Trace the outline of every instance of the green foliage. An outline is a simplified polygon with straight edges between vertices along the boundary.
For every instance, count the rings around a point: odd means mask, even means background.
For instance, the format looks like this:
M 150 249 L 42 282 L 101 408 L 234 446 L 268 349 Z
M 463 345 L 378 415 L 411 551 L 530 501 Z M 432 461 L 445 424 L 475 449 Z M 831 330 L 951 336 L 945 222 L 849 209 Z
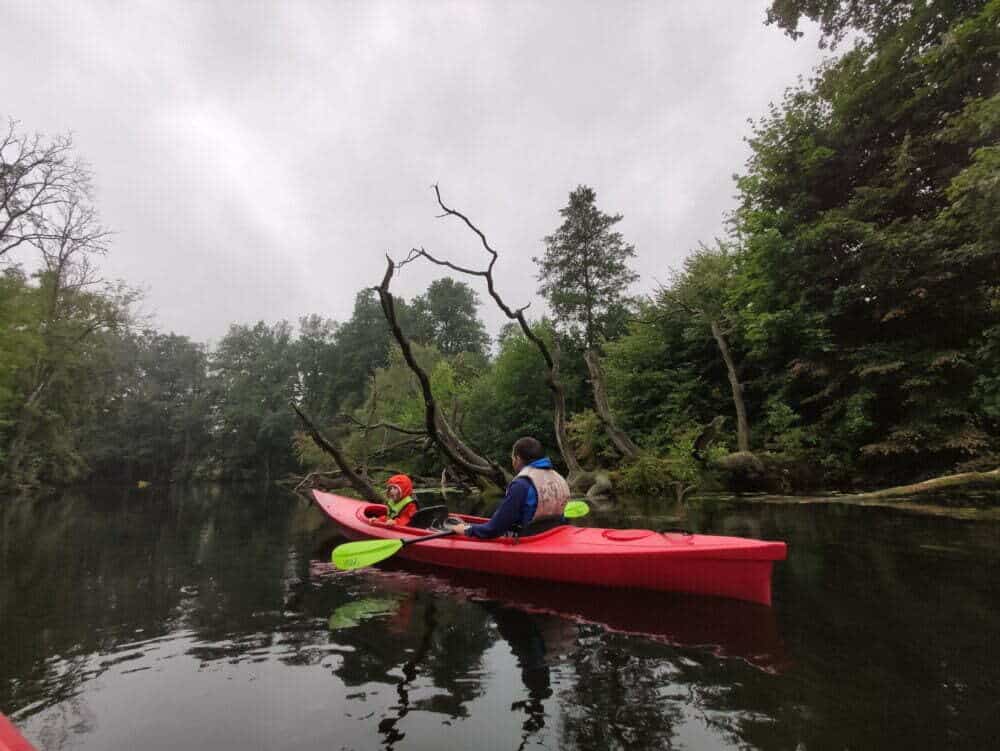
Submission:
M 828 36 L 859 28 L 869 35 L 839 60 L 824 67 L 813 87 L 794 90 L 756 127 L 748 172 L 738 180 L 742 201 L 735 224 L 743 245 L 735 298 L 751 358 L 766 392 L 778 393 L 800 419 L 796 436 L 848 465 L 892 479 L 942 471 L 996 445 L 982 405 L 993 388 L 983 376 L 986 333 L 1000 321 L 989 288 L 1000 273 L 998 238 L 997 83 L 1000 72 L 1000 2 L 909 4 L 774 2 L 773 3 L 772 17 L 788 29 L 802 16 L 820 20 Z
M 805 449 L 810 440 L 808 433 L 801 425 L 801 418 L 789 405 L 779 398 L 773 396 L 767 403 L 765 426 L 776 448 L 781 452 L 795 454 Z
M 589 349 L 603 337 L 608 336 L 610 327 L 616 323 L 619 328 L 625 291 L 639 277 L 628 268 L 628 261 L 636 255 L 633 246 L 625 243 L 621 234 L 613 229 L 623 216 L 605 214 L 596 207 L 596 192 L 587 186 L 579 186 L 569 195 L 569 204 L 559 211 L 564 220 L 554 234 L 545 238 L 546 250 L 543 257 L 533 259 L 539 266 L 540 292 L 549 303 L 561 326 L 581 336 Z
M 140 334 L 125 334 L 108 340 L 109 360 L 100 382 L 102 410 L 94 425 L 83 436 L 91 474 L 106 480 L 143 480 L 160 482 L 191 478 L 205 463 L 205 455 L 211 444 L 210 414 L 212 405 L 205 348 L 184 337 L 145 331 Z
M 259 321 L 254 327 L 233 325 L 212 354 L 210 365 L 212 372 L 214 440 L 213 446 L 216 460 L 225 474 L 276 477 L 296 466 L 292 450 L 292 435 L 297 425 L 288 404 L 298 395 L 298 371 L 291 327 L 285 321 L 271 326 Z
M 657 456 L 643 451 L 636 459 L 622 467 L 617 474 L 618 480 L 617 485 L 624 493 L 632 495 L 655 495 L 662 496 L 665 500 L 674 498 L 674 484 L 677 480 L 673 475 L 673 464 L 669 459 Z
M 57 273 L 43 268 L 30 280 L 15 269 L 6 272 L 0 285 L 0 350 L 4 355 L 0 370 L 0 452 L 0 485 L 29 486 L 44 482 L 67 482 L 79 479 L 89 470 L 84 435 L 100 416 L 100 384 L 108 363 L 114 333 L 128 316 L 133 294 L 124 289 L 98 287 L 87 273 L 89 267 L 72 258 L 66 258 Z
M 620 469 L 618 475 L 620 486 L 625 493 L 636 495 L 658 495 L 669 501 L 675 500 L 677 484 L 683 487 L 701 487 L 718 482 L 707 466 L 730 451 L 724 443 L 718 443 L 711 446 L 706 453 L 704 464 L 695 460 L 693 453 L 695 439 L 701 432 L 701 427 L 689 425 L 675 433 L 665 454 L 661 455 L 646 451 Z
M 608 466 L 617 461 L 619 455 L 608 437 L 596 412 L 591 409 L 587 409 L 573 415 L 567 422 L 567 430 L 568 438 L 582 466 L 589 469 L 594 469 L 604 466 Z
M 426 343 L 434 343 L 443 354 L 449 356 L 465 352 L 484 355 L 490 341 L 483 324 L 477 316 L 479 297 L 468 284 L 448 278 L 433 281 L 425 294 L 413 299 L 412 309 L 419 333 L 413 338 Z
M 41 297 L 37 290 L 29 286 L 23 275 L 16 268 L 9 268 L 0 277 L 0 347 L 0 431 L 10 427 L 14 409 L 20 397 L 21 374 L 38 358 L 43 348 L 43 340 L 37 324 L 41 314 Z
M 958 15 L 971 12 L 984 3 L 979 0 L 949 0 L 933 2 L 914 2 L 910 0 L 773 0 L 767 12 L 767 23 L 776 24 L 794 39 L 803 35 L 798 29 L 801 19 L 806 18 L 819 24 L 822 34 L 820 46 L 834 46 L 852 31 L 860 32 L 877 41 L 884 41 L 908 26 L 919 34 L 917 41 L 933 40 L 949 27 Z
M 553 425 L 551 396 L 545 384 L 545 372 L 544 363 L 535 346 L 517 330 L 509 329 L 501 338 L 499 352 L 490 369 L 469 386 L 466 417 L 463 423 L 464 430 L 471 443 L 497 462 L 506 465 L 509 461 L 510 449 L 514 441 L 525 435 L 537 436 L 552 456 L 556 454 L 556 444 Z M 552 330 L 546 327 L 538 327 L 537 331 L 552 342 Z
M 621 339 L 606 346 L 605 368 L 607 376 L 609 396 L 616 414 L 625 430 L 640 437 L 642 444 L 650 448 L 665 451 L 673 444 L 676 433 L 694 424 L 707 424 L 718 415 L 732 413 L 732 403 L 724 368 L 714 344 L 709 338 L 689 336 L 693 327 L 701 327 L 684 308 L 647 303 L 641 310 L 639 318 Z

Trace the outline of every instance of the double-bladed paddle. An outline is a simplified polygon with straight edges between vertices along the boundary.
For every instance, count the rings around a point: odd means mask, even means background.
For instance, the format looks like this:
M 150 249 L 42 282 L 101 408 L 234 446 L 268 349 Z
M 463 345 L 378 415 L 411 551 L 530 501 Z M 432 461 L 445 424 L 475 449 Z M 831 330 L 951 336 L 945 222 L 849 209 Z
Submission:
M 411 539 L 381 539 L 365 540 L 347 543 L 337 546 L 333 551 L 331 559 L 336 568 L 343 570 L 353 570 L 373 565 L 392 556 L 405 546 L 453 535 L 453 529 Z M 563 516 L 568 519 L 584 517 L 589 513 L 589 507 L 584 501 L 570 501 L 564 509 Z

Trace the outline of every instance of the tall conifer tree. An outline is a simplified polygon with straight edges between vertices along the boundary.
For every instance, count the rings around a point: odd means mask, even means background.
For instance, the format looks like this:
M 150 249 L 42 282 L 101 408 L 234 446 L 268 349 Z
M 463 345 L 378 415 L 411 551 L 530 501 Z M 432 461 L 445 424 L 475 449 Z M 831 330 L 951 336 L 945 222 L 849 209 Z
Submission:
M 564 220 L 556 232 L 545 238 L 546 250 L 542 257 L 533 259 L 539 266 L 540 293 L 546 298 L 558 320 L 575 333 L 582 333 L 587 349 L 593 349 L 606 332 L 606 325 L 611 314 L 623 304 L 626 290 L 639 277 L 628 266 L 628 260 L 635 257 L 634 247 L 626 243 L 615 227 L 623 218 L 621 214 L 607 215 L 596 207 L 596 192 L 590 187 L 581 185 L 569 194 L 569 204 L 559 211 Z

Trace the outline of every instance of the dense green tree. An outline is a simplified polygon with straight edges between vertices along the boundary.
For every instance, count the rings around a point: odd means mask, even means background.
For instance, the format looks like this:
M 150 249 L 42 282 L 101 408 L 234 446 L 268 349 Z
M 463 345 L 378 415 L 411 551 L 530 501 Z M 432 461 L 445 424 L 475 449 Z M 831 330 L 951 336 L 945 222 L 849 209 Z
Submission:
M 626 335 L 607 345 L 606 363 L 610 396 L 624 427 L 631 433 L 642 437 L 644 445 L 661 452 L 668 450 L 678 437 L 730 410 L 731 400 L 726 383 L 725 371 L 714 342 L 702 335 L 691 336 L 696 327 L 690 313 L 677 305 L 658 305 L 654 300 L 644 303 Z
M 7 268 L 0 277 L 0 375 L 0 436 L 5 436 L 12 426 L 14 413 L 21 397 L 20 386 L 22 375 L 39 356 L 43 346 L 41 332 L 37 324 L 40 314 L 41 297 L 36 288 L 32 288 L 22 272 L 16 268 Z M 0 463 L 4 462 L 4 452 L 7 447 L 6 441 L 0 441 Z
M 299 371 L 299 390 L 301 403 L 306 412 L 316 418 L 322 420 L 329 417 L 335 412 L 338 405 L 336 401 L 337 394 L 332 381 L 340 373 L 341 364 L 336 345 L 336 336 L 340 326 L 334 321 L 314 314 L 300 318 L 296 357 Z
M 545 238 L 546 248 L 543 257 L 533 259 L 539 266 L 540 292 L 549 303 L 559 325 L 580 335 L 590 350 L 608 333 L 608 324 L 621 320 L 621 310 L 627 289 L 638 277 L 628 266 L 628 261 L 635 256 L 634 247 L 626 243 L 614 226 L 623 218 L 621 214 L 608 215 L 596 207 L 596 192 L 588 186 L 579 186 L 569 195 L 569 203 L 559 212 L 564 221 L 553 234 Z
M 636 252 L 614 228 L 623 215 L 607 215 L 596 208 L 596 191 L 586 186 L 579 186 L 570 195 L 568 205 L 560 210 L 563 222 L 554 234 L 545 238 L 546 251 L 542 259 L 534 258 L 539 265 L 540 290 L 556 314 L 557 324 L 562 330 L 582 339 L 584 346 L 583 356 L 589 374 L 594 407 L 608 437 L 623 456 L 632 460 L 639 452 L 638 446 L 619 428 L 610 408 L 599 351 L 602 341 L 611 335 L 616 324 L 620 328 L 627 303 L 624 292 L 639 277 L 626 265 Z
M 266 479 L 273 479 L 295 467 L 292 439 L 297 423 L 287 403 L 298 397 L 298 372 L 291 326 L 285 321 L 271 326 L 259 321 L 254 327 L 233 325 L 212 354 L 210 365 L 213 373 L 214 405 L 215 454 L 225 474 L 257 476 Z
M 736 418 L 738 451 L 750 452 L 750 430 L 746 405 L 735 356 L 731 346 L 734 322 L 730 304 L 736 277 L 736 257 L 725 244 L 719 243 L 715 248 L 701 247 L 686 258 L 681 272 L 675 273 L 669 285 L 660 289 L 658 295 L 660 308 L 679 307 L 687 316 L 686 335 L 693 338 L 711 338 L 715 343 L 726 368 Z
M 536 348 L 515 326 L 511 325 L 504 329 L 499 341 L 499 351 L 489 371 L 469 387 L 467 415 L 463 423 L 465 433 L 473 444 L 488 457 L 504 466 L 509 464 L 510 449 L 514 441 L 523 436 L 530 435 L 539 439 L 554 458 L 557 451 L 552 414 L 552 400 L 545 383 L 545 365 Z M 554 334 L 551 328 L 543 323 L 534 330 L 552 342 Z
M 98 381 L 101 408 L 99 417 L 85 434 L 84 451 L 93 475 L 106 480 L 143 480 L 160 482 L 191 478 L 204 463 L 211 444 L 210 421 L 211 396 L 207 374 L 207 356 L 203 346 L 192 342 L 186 337 L 147 330 L 137 335 L 126 335 L 109 342 L 112 352 L 106 369 Z
M 803 36 L 798 29 L 801 19 L 806 18 L 820 24 L 821 36 L 820 46 L 833 46 L 842 41 L 851 31 L 860 32 L 876 42 L 884 41 L 908 24 L 910 31 L 927 40 L 937 39 L 961 15 L 973 12 L 982 5 L 981 0 L 953 0 L 933 2 L 926 0 L 774 0 L 767 12 L 767 23 L 776 24 L 794 39 Z
M 365 289 L 357 294 L 351 318 L 339 327 L 334 336 L 333 366 L 330 373 L 328 388 L 332 405 L 354 406 L 362 400 L 367 379 L 375 370 L 388 364 L 391 336 L 382 313 L 381 307 L 373 290 Z
M 418 322 L 424 322 L 426 329 L 414 337 L 427 343 L 433 342 L 440 352 L 449 356 L 464 352 L 484 355 L 490 341 L 482 322 L 477 316 L 477 309 L 480 303 L 477 293 L 465 283 L 447 277 L 433 281 L 424 294 L 415 298 L 411 304 L 413 318 Z
M 981 374 L 995 371 L 996 279 L 1000 277 L 1000 259 L 995 220 L 1000 66 L 1000 2 L 895 3 L 896 18 L 869 29 L 852 14 L 873 8 L 870 4 L 837 4 L 845 19 L 836 23 L 872 32 L 836 62 L 825 67 L 812 87 L 794 90 L 756 128 L 747 172 L 738 182 L 742 200 L 736 219 L 746 250 L 737 300 L 751 354 L 771 380 L 771 387 L 810 426 L 830 457 L 866 462 L 869 470 L 907 475 L 940 470 L 987 456 L 995 448 L 996 424 L 984 415 L 982 400 L 995 391 L 995 383 Z M 811 17 L 834 4 L 787 3 L 776 5 Z
M 43 247 L 43 265 L 30 283 L 17 285 L 17 275 L 8 275 L 7 281 L 15 295 L 11 306 L 17 330 L 13 337 L 2 337 L 14 344 L 28 345 L 14 356 L 15 369 L 7 374 L 7 414 L 0 419 L 0 438 L 4 442 L 2 484 L 30 485 L 40 481 L 62 481 L 76 479 L 86 473 L 86 462 L 80 451 L 81 427 L 96 414 L 92 383 L 105 367 L 109 352 L 106 335 L 127 326 L 135 293 L 123 287 L 100 286 L 89 261 L 85 235 L 80 239 L 66 238 Z

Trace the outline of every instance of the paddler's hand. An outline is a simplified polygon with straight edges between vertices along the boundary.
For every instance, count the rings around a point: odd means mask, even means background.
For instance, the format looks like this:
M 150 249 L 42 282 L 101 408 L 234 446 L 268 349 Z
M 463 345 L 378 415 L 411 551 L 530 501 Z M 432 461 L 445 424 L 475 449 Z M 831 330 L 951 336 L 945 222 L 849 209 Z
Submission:
M 449 525 L 449 528 L 457 535 L 465 535 L 467 528 L 468 530 L 469 525 L 461 522 L 453 525 Z

